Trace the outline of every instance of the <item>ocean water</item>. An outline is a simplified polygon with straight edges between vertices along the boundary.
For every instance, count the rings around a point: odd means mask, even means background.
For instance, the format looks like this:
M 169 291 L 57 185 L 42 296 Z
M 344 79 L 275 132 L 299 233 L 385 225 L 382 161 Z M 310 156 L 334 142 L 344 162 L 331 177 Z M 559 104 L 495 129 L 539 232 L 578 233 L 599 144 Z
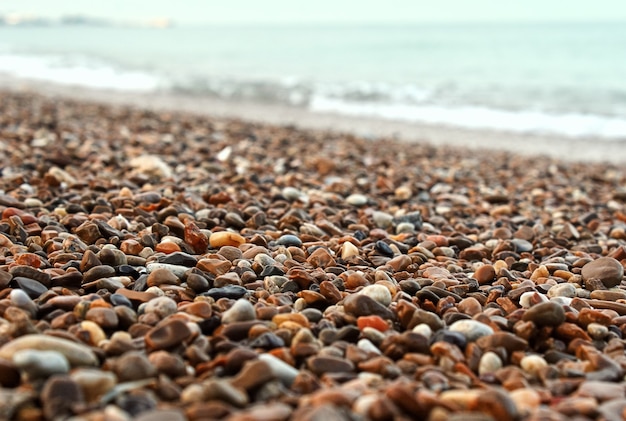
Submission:
M 626 27 L 625 23 L 527 24 L 432 24 L 401 26 L 209 26 L 205 27 L 179 26 L 164 29 L 111 26 L 65 25 L 9 27 L 0 25 L 0 74 L 63 84 L 128 91 L 164 91 L 264 103 L 281 103 L 314 111 L 462 127 L 546 134 L 574 137 L 594 137 L 609 141 L 626 139 Z

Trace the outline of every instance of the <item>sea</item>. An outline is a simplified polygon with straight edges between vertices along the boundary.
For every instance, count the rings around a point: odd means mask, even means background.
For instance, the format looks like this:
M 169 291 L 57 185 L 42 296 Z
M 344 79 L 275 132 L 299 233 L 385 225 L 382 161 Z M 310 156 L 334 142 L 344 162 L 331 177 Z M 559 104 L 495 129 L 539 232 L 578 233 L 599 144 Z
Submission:
M 281 104 L 317 112 L 457 127 L 573 137 L 589 137 L 607 141 L 626 140 L 626 22 L 587 23 L 501 23 L 382 25 L 230 25 L 195 26 L 175 25 L 164 29 L 115 25 L 61 24 L 21 26 L 0 25 L 0 75 L 73 86 L 132 92 L 165 92 L 251 102 Z

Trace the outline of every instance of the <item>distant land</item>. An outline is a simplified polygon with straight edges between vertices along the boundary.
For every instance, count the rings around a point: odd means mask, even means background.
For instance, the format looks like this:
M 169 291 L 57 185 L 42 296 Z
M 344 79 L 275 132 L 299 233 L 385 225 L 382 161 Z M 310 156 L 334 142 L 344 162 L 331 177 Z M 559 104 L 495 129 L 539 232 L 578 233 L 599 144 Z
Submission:
M 38 16 L 33 14 L 21 13 L 10 13 L 12 14 L 0 15 L 0 26 L 47 26 L 70 25 L 98 26 L 133 27 L 158 28 L 167 28 L 173 26 L 172 20 L 166 17 L 150 18 L 128 21 L 119 21 L 81 15 L 66 15 L 56 19 L 51 19 Z

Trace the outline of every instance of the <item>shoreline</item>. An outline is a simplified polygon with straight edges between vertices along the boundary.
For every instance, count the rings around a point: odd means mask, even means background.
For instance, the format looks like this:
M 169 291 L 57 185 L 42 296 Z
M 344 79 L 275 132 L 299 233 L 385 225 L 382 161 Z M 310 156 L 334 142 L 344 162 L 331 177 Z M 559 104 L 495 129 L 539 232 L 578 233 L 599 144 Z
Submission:
M 465 148 L 473 152 L 489 151 L 508 152 L 525 156 L 544 156 L 568 162 L 584 162 L 620 164 L 626 163 L 626 143 L 622 140 L 612 140 L 588 138 L 571 138 L 558 136 L 471 129 L 456 127 L 341 115 L 332 113 L 318 113 L 306 109 L 284 105 L 232 101 L 207 97 L 198 97 L 168 93 L 141 93 L 95 89 L 13 78 L 3 75 L 0 79 L 0 90 L 17 93 L 39 94 L 49 98 L 59 98 L 161 111 L 190 113 L 220 119 L 234 119 L 277 126 L 292 125 L 300 129 L 352 134 L 370 139 L 392 139 L 408 143 L 419 143 L 439 147 Z

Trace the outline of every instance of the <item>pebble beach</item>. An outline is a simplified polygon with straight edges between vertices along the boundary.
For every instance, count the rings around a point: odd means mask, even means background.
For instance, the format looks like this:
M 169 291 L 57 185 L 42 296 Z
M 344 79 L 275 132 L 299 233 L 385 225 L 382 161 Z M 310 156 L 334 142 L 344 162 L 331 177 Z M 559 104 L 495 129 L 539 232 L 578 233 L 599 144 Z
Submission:
M 227 419 L 232 421 L 333 420 L 609 420 L 626 419 L 626 283 L 626 172 L 618 163 L 567 161 L 547 156 L 360 137 L 356 135 L 178 112 L 0 91 L 0 420 L 162 421 Z

